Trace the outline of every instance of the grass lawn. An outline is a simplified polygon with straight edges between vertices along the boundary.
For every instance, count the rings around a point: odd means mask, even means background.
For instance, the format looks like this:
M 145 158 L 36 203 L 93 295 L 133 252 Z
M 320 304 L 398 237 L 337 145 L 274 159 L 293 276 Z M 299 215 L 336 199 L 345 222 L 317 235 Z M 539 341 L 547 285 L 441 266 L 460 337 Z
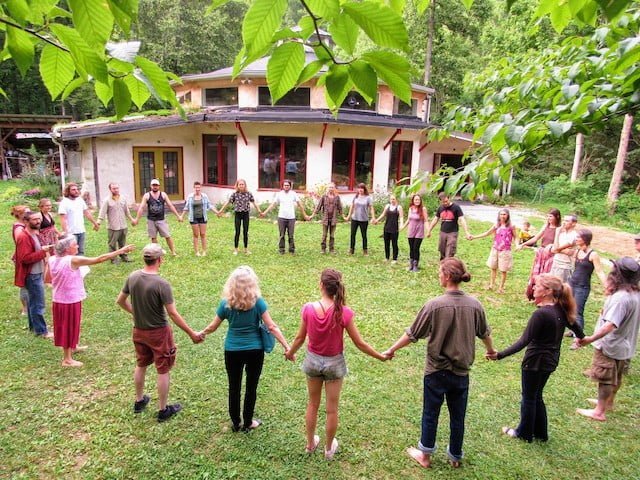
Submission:
M 147 392 L 152 396 L 151 408 L 136 417 L 132 412 L 134 355 L 130 318 L 113 303 L 128 273 L 141 266 L 140 250 L 147 240 L 144 224 L 130 229 L 130 241 L 138 246 L 133 264 L 95 266 L 86 280 L 88 297 L 84 304 L 82 342 L 91 348 L 75 357 L 85 363 L 80 369 L 61 369 L 61 349 L 28 334 L 26 318 L 19 315 L 18 291 L 13 284 L 10 202 L 3 202 L 2 233 L 0 311 L 0 379 L 0 478 L 168 478 L 327 479 L 458 478 L 499 479 L 638 478 L 640 467 L 640 378 L 636 364 L 619 392 L 617 407 L 606 423 L 592 422 L 575 414 L 575 407 L 588 407 L 586 398 L 595 396 L 595 386 L 581 374 L 591 361 L 591 347 L 572 353 L 566 341 L 558 370 L 551 376 L 546 392 L 551 441 L 529 444 L 500 435 L 500 426 L 516 426 L 519 416 L 521 353 L 499 362 L 485 362 L 481 341 L 477 342 L 478 356 L 472 370 L 463 468 L 454 472 L 447 464 L 448 414 L 443 410 L 433 468 L 427 473 L 410 460 L 404 451 L 419 439 L 425 342 L 398 351 L 395 360 L 383 364 L 364 355 L 348 341 L 346 351 L 350 373 L 343 386 L 338 436 L 341 446 L 334 462 L 325 462 L 320 451 L 310 457 L 304 454 L 305 377 L 300 369 L 302 350 L 295 365 L 284 361 L 280 345 L 266 357 L 255 415 L 265 421 L 262 427 L 249 435 L 230 433 L 227 412 L 227 384 L 223 355 L 224 326 L 201 345 L 193 345 L 184 332 L 174 329 L 179 349 L 169 400 L 181 402 L 185 410 L 164 425 L 155 422 L 155 373 L 149 368 Z M 370 257 L 347 256 L 348 224 L 337 225 L 337 256 L 322 256 L 319 251 L 321 228 L 318 223 L 298 223 L 296 230 L 297 256 L 277 255 L 277 228 L 271 221 L 251 219 L 250 240 L 251 256 L 232 256 L 233 219 L 213 219 L 209 222 L 210 256 L 203 258 L 192 255 L 190 227 L 168 216 L 180 256 L 166 259 L 161 272 L 173 285 L 178 310 L 193 327 L 200 330 L 212 319 L 225 278 L 236 265 L 249 264 L 256 270 L 272 316 L 291 341 L 297 329 L 301 304 L 319 298 L 318 281 L 321 270 L 329 265 L 344 272 L 348 304 L 356 311 L 356 320 L 364 339 L 383 351 L 403 332 L 425 301 L 441 293 L 437 277 L 437 235 L 422 244 L 421 273 L 413 274 L 404 270 L 409 246 L 401 233 L 401 260 L 396 266 L 383 263 L 382 226 L 369 227 Z M 492 240 L 471 241 L 460 240 L 459 253 L 475 278 L 463 288 L 480 299 L 486 309 L 498 349 L 506 347 L 520 335 L 534 307 L 522 295 L 532 260 L 532 251 L 515 253 L 515 268 L 508 278 L 506 295 L 484 291 L 489 272 L 484 264 Z M 587 305 L 587 332 L 591 331 L 603 299 L 598 282 Z M 106 251 L 106 230 L 88 233 L 87 254 L 93 256 Z M 488 226 L 470 221 L 472 232 L 481 233 Z M 2 181 L 0 194 L 8 187 Z

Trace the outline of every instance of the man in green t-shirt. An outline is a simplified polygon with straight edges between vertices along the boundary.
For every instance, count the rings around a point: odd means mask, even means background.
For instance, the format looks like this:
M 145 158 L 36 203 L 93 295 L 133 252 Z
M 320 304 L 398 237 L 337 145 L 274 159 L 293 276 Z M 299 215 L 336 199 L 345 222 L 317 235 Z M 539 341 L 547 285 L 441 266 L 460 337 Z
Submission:
M 117 299 L 118 306 L 133 315 L 133 341 L 136 352 L 137 363 L 134 374 L 134 380 L 136 392 L 136 400 L 134 404 L 134 413 L 142 412 L 151 399 L 144 392 L 146 368 L 154 362 L 157 372 L 158 410 L 157 418 L 159 422 L 164 422 L 180 411 L 182 407 L 179 403 L 167 405 L 170 380 L 170 371 L 175 362 L 176 354 L 176 346 L 173 339 L 173 333 L 168 321 L 168 317 L 196 343 L 200 343 L 203 339 L 191 328 L 177 311 L 174 301 L 171 286 L 168 281 L 159 276 L 159 271 L 165 251 L 156 243 L 150 243 L 142 249 L 145 265 L 143 269 L 132 272 L 127 279 Z

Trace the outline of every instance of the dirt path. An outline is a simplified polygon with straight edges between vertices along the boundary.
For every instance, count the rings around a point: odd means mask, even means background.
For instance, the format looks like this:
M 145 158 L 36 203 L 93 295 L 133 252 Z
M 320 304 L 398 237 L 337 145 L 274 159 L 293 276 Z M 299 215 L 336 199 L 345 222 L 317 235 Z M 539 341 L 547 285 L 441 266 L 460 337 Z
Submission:
M 593 233 L 593 239 L 592 244 L 593 248 L 602 253 L 609 258 L 615 258 L 623 256 L 630 256 L 635 257 L 636 253 L 635 248 L 634 235 L 607 227 L 583 223 L 579 223 L 577 228 L 589 228 Z M 544 218 L 544 215 L 538 211 L 517 206 L 510 206 L 500 207 L 492 205 L 473 204 L 469 202 L 459 202 L 464 211 L 465 215 L 476 220 L 491 222 L 495 222 L 498 212 L 502 208 L 509 208 L 513 222 L 519 227 L 524 220 L 533 220 L 538 227 Z

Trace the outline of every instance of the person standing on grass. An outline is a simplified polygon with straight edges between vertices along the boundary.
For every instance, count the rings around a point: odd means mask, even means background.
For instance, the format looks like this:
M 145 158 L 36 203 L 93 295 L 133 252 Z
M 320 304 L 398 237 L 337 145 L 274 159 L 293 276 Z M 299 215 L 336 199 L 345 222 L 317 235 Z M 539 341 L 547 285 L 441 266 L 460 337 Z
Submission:
M 411 197 L 410 207 L 409 205 L 407 220 L 401 228 L 401 230 L 408 226 L 407 237 L 410 249 L 408 270 L 412 272 L 419 272 L 420 249 L 425 233 L 425 225 L 428 219 L 428 213 L 426 208 L 423 204 L 422 197 L 416 194 Z
M 512 247 L 516 234 L 516 230 L 515 226 L 511 224 L 510 213 L 508 209 L 500 209 L 496 224 L 483 233 L 475 236 L 469 236 L 469 240 L 479 239 L 494 234 L 494 240 L 487 263 L 487 265 L 491 270 L 490 283 L 488 288 L 492 290 L 495 288 L 497 273 L 499 269 L 501 277 L 498 293 L 504 293 L 507 273 L 513 268 Z
M 342 216 L 342 204 L 338 193 L 334 183 L 328 184 L 326 193 L 322 196 L 309 218 L 314 217 L 317 212 L 322 212 L 322 218 L 321 222 L 323 230 L 321 244 L 321 253 L 326 255 L 327 241 L 327 233 L 329 236 L 329 253 L 335 254 L 335 232 L 338 216 Z
M 78 253 L 84 256 L 85 238 L 86 230 L 84 220 L 85 217 L 93 224 L 93 228 L 97 231 L 99 227 L 85 201 L 81 196 L 80 189 L 76 183 L 71 182 L 66 184 L 64 191 L 64 198 L 59 202 L 58 213 L 61 224 L 62 232 L 75 235 L 78 245 Z
M 516 246 L 516 251 L 520 251 L 523 248 L 535 245 L 541 239 L 541 246 L 537 248 L 525 293 L 526 297 L 530 300 L 533 300 L 533 290 L 535 278 L 539 275 L 545 273 L 549 273 L 553 262 L 554 255 L 552 251 L 553 245 L 555 239 L 556 231 L 561 226 L 561 212 L 557 209 L 552 207 L 547 214 L 547 221 L 544 227 L 532 238 Z
M 389 198 L 389 202 L 385 207 L 382 213 L 374 222 L 378 223 L 385 217 L 385 222 L 383 231 L 383 235 L 385 252 L 385 261 L 389 262 L 392 248 L 393 253 L 392 262 L 396 264 L 399 252 L 398 243 L 399 231 L 404 219 L 402 206 L 398 204 L 397 198 L 395 195 L 391 194 Z
M 535 438 L 544 442 L 548 441 L 548 429 L 547 412 L 543 397 L 543 390 L 550 376 L 557 368 L 560 356 L 560 350 L 564 329 L 569 328 L 580 338 L 585 337 L 581 327 L 576 321 L 576 306 L 569 285 L 561 281 L 558 277 L 548 274 L 542 274 L 536 280 L 534 290 L 534 300 L 538 308 L 531 316 L 521 337 L 511 346 L 500 352 L 487 354 L 489 360 L 500 360 L 527 348 L 522 361 L 521 377 L 522 395 L 520 413 L 520 422 L 517 428 L 503 427 L 502 432 L 509 437 L 521 439 L 531 443 Z
M 246 181 L 242 179 L 237 179 L 235 186 L 235 192 L 232 193 L 229 198 L 218 211 L 218 217 L 222 214 L 226 207 L 231 203 L 234 209 L 235 228 L 234 245 L 233 255 L 237 255 L 238 251 L 241 226 L 243 237 L 244 253 L 248 255 L 252 253 L 248 250 L 248 238 L 250 211 L 252 204 L 260 216 L 261 210 L 255 202 L 253 194 L 247 190 L 247 186 Z
M 129 210 L 127 199 L 120 195 L 120 186 L 116 183 L 110 183 L 108 187 L 111 195 L 104 201 L 99 211 L 97 223 L 99 226 L 106 217 L 108 221 L 107 231 L 108 235 L 108 245 L 111 252 L 121 249 L 126 245 L 126 239 L 128 231 L 127 219 L 133 224 L 134 220 Z M 126 252 L 120 255 L 120 258 L 116 257 L 112 258 L 111 262 L 115 264 L 121 262 L 131 262 Z
M 592 364 L 588 374 L 590 378 L 598 383 L 598 398 L 589 402 L 595 404 L 595 409 L 577 409 L 577 413 L 597 421 L 606 421 L 606 412 L 613 409 L 615 397 L 622 384 L 622 377 L 628 370 L 630 362 L 636 352 L 640 322 L 640 266 L 637 261 L 630 257 L 623 257 L 613 262 L 613 267 L 606 280 L 606 298 L 603 310 L 598 320 L 593 334 L 575 341 L 580 347 L 593 343 L 594 349 Z
M 30 212 L 29 206 L 23 205 L 16 205 L 11 208 L 11 214 L 16 221 L 12 224 L 12 238 L 15 246 L 17 242 L 17 236 L 26 228 L 26 221 L 24 217 L 25 213 Z M 27 315 L 28 311 L 28 294 L 27 290 L 24 286 L 19 288 L 19 298 L 22 306 L 21 311 L 21 315 Z M 12 258 L 15 267 L 15 251 Z
M 27 288 L 27 310 L 29 330 L 37 336 L 44 338 L 52 338 L 53 334 L 48 331 L 44 315 L 45 311 L 45 294 L 44 283 L 45 261 L 48 254 L 53 249 L 54 245 L 41 245 L 38 236 L 42 215 L 38 212 L 26 212 L 24 216 L 25 222 L 25 228 L 16 235 L 15 263 L 15 273 L 14 282 L 16 286 Z
M 261 295 L 257 276 L 251 267 L 241 266 L 234 270 L 228 278 L 223 289 L 223 298 L 219 304 L 213 321 L 198 334 L 203 340 L 207 335 L 216 331 L 225 318 L 230 323 L 224 345 L 225 366 L 229 383 L 228 406 L 233 432 L 243 431 L 248 433 L 261 425 L 262 421 L 253 417 L 257 398 L 257 389 L 262 371 L 265 353 L 260 330 L 260 323 L 263 322 L 285 350 L 285 356 L 289 349 L 289 345 L 278 327 L 269 314 L 267 305 Z M 243 372 L 246 372 L 246 388 L 241 419 L 241 392 Z
M 564 282 L 568 282 L 573 272 L 574 266 L 574 260 L 576 252 L 576 240 L 577 232 L 576 228 L 577 222 L 577 216 L 572 214 L 566 215 L 562 227 L 556 230 L 556 234 L 552 250 L 554 254 L 552 265 L 549 273 L 558 276 Z
M 454 257 L 457 250 L 459 223 L 463 226 L 467 237 L 470 236 L 467 224 L 461 208 L 456 204 L 451 201 L 449 195 L 441 191 L 438 195 L 440 204 L 433 219 L 429 225 L 427 231 L 427 237 L 431 237 L 431 232 L 437 223 L 441 221 L 439 241 L 439 246 L 440 260 L 449 257 Z
M 82 301 L 87 297 L 84 285 L 84 277 L 89 266 L 117 258 L 120 255 L 125 255 L 134 249 L 134 245 L 128 245 L 97 257 L 85 257 L 77 255 L 78 245 L 74 235 L 69 235 L 60 239 L 55 246 L 55 256 L 49 257 L 48 262 L 53 290 L 52 297 L 52 311 L 54 330 L 54 345 L 63 348 L 62 367 L 79 367 L 84 364 L 71 358 L 73 352 L 86 350 L 86 346 L 78 347 L 82 314 Z M 86 270 L 81 269 L 86 266 Z
M 147 367 L 153 363 L 157 371 L 158 410 L 157 417 L 158 422 L 164 422 L 179 412 L 183 408 L 179 403 L 167 404 L 170 384 L 170 372 L 175 362 L 177 350 L 167 316 L 197 344 L 203 340 L 186 322 L 178 312 L 175 304 L 171 284 L 159 275 L 165 251 L 156 243 L 150 243 L 143 248 L 142 253 L 145 265 L 143 269 L 132 272 L 127 279 L 116 301 L 121 308 L 133 316 L 133 342 L 135 347 L 137 363 L 134 374 L 136 397 L 134 405 L 134 413 L 141 413 L 150 401 L 150 397 L 144 393 L 145 379 Z
M 39 235 L 39 240 L 42 245 L 48 245 L 55 244 L 58 239 L 60 234 L 55 225 L 55 220 L 51 214 L 52 206 L 52 201 L 48 198 L 41 198 L 38 205 L 42 218 Z
M 135 227 L 139 221 L 142 215 L 144 208 L 147 207 L 147 228 L 148 234 L 152 243 L 157 243 L 157 238 L 158 234 L 165 239 L 168 246 L 173 256 L 177 256 L 174 243 L 170 233 L 169 226 L 165 218 L 165 204 L 176 215 L 178 222 L 182 222 L 182 217 L 178 212 L 166 193 L 160 191 L 160 181 L 157 179 L 152 179 L 150 183 L 151 191 L 144 194 L 136 215 L 136 217 L 132 223 Z
M 279 252 L 282 256 L 285 252 L 285 235 L 288 235 L 289 249 L 289 253 L 295 254 L 294 232 L 296 219 L 295 212 L 295 208 L 297 204 L 304 219 L 307 220 L 311 217 L 307 216 L 304 206 L 296 192 L 292 190 L 292 182 L 286 178 L 283 182 L 281 191 L 276 194 L 273 201 L 264 211 L 260 213 L 260 217 L 266 216 L 271 209 L 277 204 L 279 205 L 278 217 L 279 239 Z
M 217 211 L 210 201 L 207 195 L 201 191 L 201 182 L 197 181 L 194 184 L 194 190 L 186 199 L 183 211 L 188 213 L 188 219 L 192 229 L 194 251 L 196 256 L 206 256 L 207 252 L 207 224 L 208 218 L 207 213 L 209 209 L 217 214 Z
M 338 441 L 335 437 L 338 425 L 338 406 L 343 380 L 347 373 L 347 368 L 344 356 L 343 336 L 345 330 L 358 349 L 375 358 L 383 361 L 388 359 L 363 340 L 353 320 L 354 312 L 346 304 L 346 294 L 341 272 L 331 269 L 325 269 L 320 276 L 320 289 L 321 297 L 319 301 L 305 304 L 302 309 L 300 327 L 290 349 L 284 354 L 288 360 L 295 361 L 295 354 L 308 338 L 307 350 L 302 369 L 307 376 L 307 387 L 309 396 L 305 418 L 306 440 L 305 453 L 312 453 L 316 450 L 320 440 L 316 434 L 317 418 L 323 386 L 325 390 L 326 414 L 326 424 L 325 431 L 326 437 L 324 455 L 327 460 L 332 460 L 338 449 Z
M 363 254 L 368 257 L 368 249 L 367 230 L 370 218 L 376 223 L 373 205 L 373 200 L 369 194 L 367 187 L 364 183 L 357 184 L 357 193 L 352 202 L 348 215 L 344 218 L 347 222 L 351 219 L 351 226 L 350 247 L 349 254 L 352 255 L 354 254 L 357 230 L 360 229 L 362 237 Z
M 440 261 L 439 274 L 439 283 L 445 290 L 445 294 L 427 302 L 418 314 L 414 322 L 406 331 L 383 355 L 392 358 L 396 351 L 419 339 L 428 337 L 426 365 L 423 383 L 424 391 L 421 438 L 417 448 L 411 447 L 406 452 L 423 467 L 427 468 L 431 466 L 431 456 L 436 450 L 436 436 L 441 406 L 446 398 L 450 421 L 450 438 L 447 453 L 451 465 L 455 468 L 460 466 L 463 455 L 462 450 L 469 385 L 469 371 L 475 356 L 475 336 L 482 340 L 488 354 L 495 354 L 490 330 L 483 307 L 478 300 L 464 293 L 459 287 L 461 282 L 469 282 L 471 277 L 463 262 L 456 258 L 448 258 Z
M 594 271 L 595 271 L 602 285 L 606 285 L 606 276 L 603 271 L 600 258 L 597 252 L 593 251 L 590 247 L 593 235 L 591 231 L 587 229 L 581 229 L 577 231 L 576 240 L 577 250 L 575 256 L 575 266 L 574 271 L 569 281 L 577 309 L 576 321 L 584 331 L 584 309 L 591 290 L 591 278 Z M 570 348 L 575 349 L 575 344 Z

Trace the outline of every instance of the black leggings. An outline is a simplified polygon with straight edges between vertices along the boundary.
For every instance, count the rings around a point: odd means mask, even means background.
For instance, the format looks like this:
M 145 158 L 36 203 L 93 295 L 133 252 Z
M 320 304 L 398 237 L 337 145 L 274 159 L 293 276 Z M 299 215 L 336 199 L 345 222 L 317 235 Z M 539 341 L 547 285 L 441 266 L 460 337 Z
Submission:
M 422 238 L 408 238 L 408 239 L 410 250 L 409 256 L 411 260 L 419 261 L 420 257 L 420 247 L 423 240 Z
M 228 405 L 230 418 L 234 427 L 239 427 L 241 422 L 240 411 L 240 407 L 242 380 L 243 371 L 246 369 L 246 385 L 242 418 L 244 421 L 244 427 L 248 428 L 252 423 L 257 395 L 257 389 L 264 361 L 264 350 L 258 350 L 230 351 L 225 350 L 225 365 L 228 377 L 229 389 Z
M 399 233 L 397 232 L 387 232 L 383 232 L 385 255 L 385 259 L 389 260 L 392 247 L 393 255 L 393 260 L 397 260 L 399 251 L 398 245 L 398 241 Z
M 235 226 L 234 247 L 237 249 L 239 245 L 240 229 L 242 223 L 242 228 L 244 248 L 246 249 L 248 245 L 249 214 L 248 210 L 247 212 L 235 212 Z
M 350 248 L 352 251 L 355 249 L 356 233 L 359 227 L 360 228 L 362 237 L 362 244 L 363 250 L 367 251 L 367 235 L 368 221 L 361 221 L 351 220 L 351 227 Z

